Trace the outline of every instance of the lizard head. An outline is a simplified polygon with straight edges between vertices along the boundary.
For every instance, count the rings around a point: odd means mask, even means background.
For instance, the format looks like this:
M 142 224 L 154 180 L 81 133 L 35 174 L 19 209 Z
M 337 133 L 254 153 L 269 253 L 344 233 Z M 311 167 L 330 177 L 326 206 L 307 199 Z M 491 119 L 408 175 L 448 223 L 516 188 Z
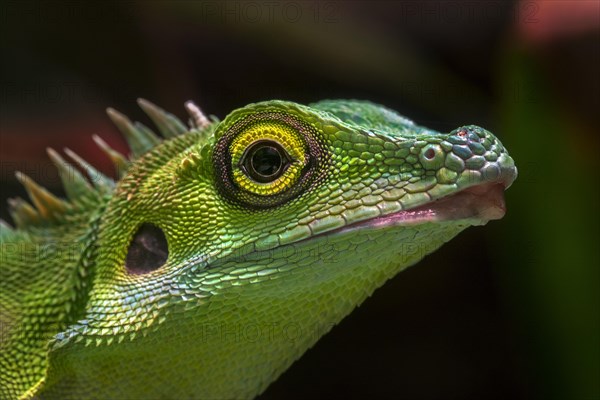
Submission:
M 98 233 L 93 283 L 83 317 L 57 337 L 53 344 L 50 369 L 66 369 L 81 382 L 105 382 L 104 387 L 123 385 L 139 388 L 139 393 L 161 393 L 215 397 L 247 397 L 259 393 L 320 337 L 388 279 L 442 245 L 468 226 L 480 225 L 504 215 L 503 191 L 517 178 L 515 164 L 495 135 L 477 126 L 464 126 L 444 134 L 418 126 L 383 106 L 358 101 L 326 101 L 306 106 L 280 100 L 253 104 L 233 112 L 223 120 L 167 140 L 137 159 L 118 183 L 108 203 Z

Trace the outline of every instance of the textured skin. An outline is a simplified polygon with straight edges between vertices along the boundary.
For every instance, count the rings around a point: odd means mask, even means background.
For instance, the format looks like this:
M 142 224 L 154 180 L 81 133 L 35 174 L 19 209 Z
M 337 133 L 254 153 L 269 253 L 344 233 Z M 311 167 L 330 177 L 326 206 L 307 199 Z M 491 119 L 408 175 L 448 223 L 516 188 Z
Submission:
M 487 182 L 513 183 L 517 169 L 499 141 L 489 132 L 470 125 L 444 135 L 418 126 L 392 111 L 369 102 L 326 101 L 306 106 L 278 100 L 249 105 L 233 112 L 224 120 L 174 136 L 156 145 L 148 138 L 150 150 L 133 161 L 114 189 L 110 181 L 96 175 L 94 188 L 75 178 L 64 179 L 69 200 L 57 206 L 36 204 L 36 208 L 12 204 L 17 228 L 1 227 L 0 322 L 2 326 L 0 392 L 2 399 L 36 396 L 43 398 L 252 398 L 261 392 L 325 333 L 388 279 L 413 264 L 470 225 L 487 222 L 477 218 L 400 224 L 358 225 L 353 229 L 340 229 L 351 224 L 430 203 L 468 187 Z M 245 148 L 255 140 L 268 137 L 281 143 L 296 161 L 274 185 L 257 185 L 238 167 Z M 149 222 L 163 230 L 170 250 L 166 264 L 154 271 L 135 275 L 124 266 L 128 247 L 139 225 Z

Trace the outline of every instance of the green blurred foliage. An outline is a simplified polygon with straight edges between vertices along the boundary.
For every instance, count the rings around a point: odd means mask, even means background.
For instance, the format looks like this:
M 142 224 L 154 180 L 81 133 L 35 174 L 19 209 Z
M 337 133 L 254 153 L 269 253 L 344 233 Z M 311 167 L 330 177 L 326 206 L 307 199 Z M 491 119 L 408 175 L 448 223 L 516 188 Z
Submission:
M 498 84 L 503 93 L 500 111 L 507 143 L 520 168 L 520 179 L 508 193 L 508 203 L 513 205 L 503 225 L 502 237 L 497 237 L 503 250 L 499 255 L 503 265 L 498 270 L 504 284 L 503 291 L 521 325 L 519 329 L 520 345 L 532 354 L 531 366 L 544 398 L 598 399 L 600 380 L 599 296 L 600 290 L 598 207 L 600 203 L 598 179 L 599 158 L 594 156 L 593 144 L 598 141 L 567 107 L 544 75 L 541 61 L 517 46 L 506 51 Z

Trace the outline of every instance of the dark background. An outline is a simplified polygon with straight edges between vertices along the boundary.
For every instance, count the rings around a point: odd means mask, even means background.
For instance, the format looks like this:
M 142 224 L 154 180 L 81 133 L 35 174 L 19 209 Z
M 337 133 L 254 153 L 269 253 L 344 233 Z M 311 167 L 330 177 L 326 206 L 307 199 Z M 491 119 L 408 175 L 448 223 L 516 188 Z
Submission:
M 498 135 L 515 159 L 521 175 L 507 193 L 508 214 L 503 220 L 467 230 L 424 261 L 388 282 L 269 387 L 260 399 L 344 398 L 396 398 L 419 399 L 478 398 L 494 399 L 519 398 L 599 399 L 599 321 L 598 130 L 600 50 L 599 37 L 600 6 L 597 1 L 336 2 L 104 1 L 86 5 L 75 2 L 4 1 L 0 7 L 1 74 L 0 79 L 0 177 L 2 204 L 10 197 L 26 195 L 14 178 L 14 170 L 22 170 L 57 194 L 62 190 L 45 154 L 45 147 L 69 147 L 107 173 L 112 173 L 108 160 L 94 146 L 90 136 L 95 133 L 123 152 L 128 148 L 103 113 L 108 105 L 148 124 L 134 100 L 142 96 L 186 119 L 182 102 L 192 98 L 208 113 L 222 118 L 234 109 L 256 101 L 278 98 L 306 103 L 325 98 L 360 98 L 384 104 L 428 127 L 446 132 L 464 124 L 480 124 Z M 1 207 L 1 217 L 10 221 L 5 205 Z

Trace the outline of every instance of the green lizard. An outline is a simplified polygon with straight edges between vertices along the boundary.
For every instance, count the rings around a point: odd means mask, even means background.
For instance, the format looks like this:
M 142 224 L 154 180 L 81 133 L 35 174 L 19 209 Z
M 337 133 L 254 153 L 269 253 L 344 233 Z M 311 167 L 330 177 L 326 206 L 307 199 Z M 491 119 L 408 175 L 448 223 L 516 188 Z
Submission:
M 233 111 L 222 121 L 208 119 L 192 102 L 185 103 L 191 118 L 189 126 L 145 100 L 138 101 L 165 139 L 109 108 L 109 115 L 131 144 L 132 156 L 128 159 L 95 136 L 95 140 L 117 166 L 119 179 L 116 183 L 69 150 L 65 151 L 79 168 L 75 168 L 52 150 L 48 151 L 61 176 L 68 200 L 57 198 L 19 172 L 16 177 L 24 184 L 33 204 L 20 199 L 11 200 L 10 209 L 16 228 L 1 223 L 0 314 L 0 392 L 2 398 L 252 398 L 260 393 L 335 324 L 388 279 L 442 245 L 470 225 L 481 225 L 504 216 L 503 192 L 517 176 L 516 166 L 498 139 L 478 126 L 463 126 L 445 135 L 419 126 L 386 108 L 369 102 L 348 100 L 322 101 L 308 106 L 282 101 L 261 102 Z

